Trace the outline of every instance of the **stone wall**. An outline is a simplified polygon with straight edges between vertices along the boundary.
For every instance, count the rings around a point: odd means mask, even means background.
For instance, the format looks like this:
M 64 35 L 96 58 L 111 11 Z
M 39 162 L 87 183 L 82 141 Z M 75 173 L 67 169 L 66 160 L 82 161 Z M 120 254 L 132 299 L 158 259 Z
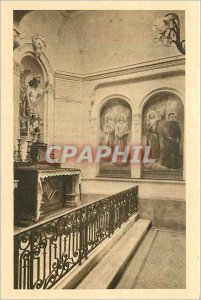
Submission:
M 115 97 L 118 97 L 128 102 L 132 111 L 132 143 L 140 145 L 142 133 L 142 114 L 143 108 L 151 96 L 160 92 L 169 92 L 178 97 L 185 106 L 184 92 L 185 88 L 185 58 L 174 47 L 162 47 L 153 43 L 153 34 L 151 27 L 156 19 L 168 12 L 155 11 L 139 12 L 133 11 L 91 11 L 73 18 L 67 18 L 59 11 L 33 11 L 24 16 L 19 27 L 22 38 L 30 38 L 38 34 L 44 36 L 46 44 L 46 60 L 42 61 L 44 68 L 46 68 L 46 62 L 48 58 L 48 67 L 47 72 L 51 73 L 52 82 L 54 91 L 48 96 L 46 105 L 48 115 L 48 106 L 51 102 L 51 115 L 47 119 L 47 127 L 52 128 L 47 133 L 47 143 L 62 144 L 74 144 L 78 146 L 90 145 L 97 147 L 99 138 L 99 117 L 101 108 L 106 101 Z M 98 173 L 98 164 L 70 164 L 66 163 L 62 167 L 76 166 L 81 168 L 83 179 L 95 179 Z M 173 195 L 176 191 L 179 199 L 185 199 L 185 185 L 181 185 L 177 191 L 178 186 L 172 183 Z M 135 179 L 141 178 L 141 169 L 139 165 L 132 165 L 131 177 Z M 165 197 L 167 190 L 158 184 L 153 197 Z M 182 31 L 180 36 L 184 36 L 184 12 L 177 12 L 180 18 Z M 151 196 L 147 192 L 147 183 L 143 183 L 141 190 L 142 198 Z M 86 186 L 89 192 L 94 192 L 95 182 L 90 183 Z M 99 191 L 106 188 L 110 189 L 110 185 L 106 186 L 99 185 Z M 133 180 L 129 183 L 123 182 L 125 188 L 133 184 Z M 116 190 L 120 186 L 118 182 L 112 189 Z M 146 23 L 142 20 L 146 19 Z
M 169 11 L 117 11 L 119 10 L 106 11 L 102 10 L 96 11 L 91 10 L 71 18 L 67 18 L 61 11 L 33 11 L 24 16 L 20 24 L 19 29 L 22 37 L 29 37 L 38 34 L 44 36 L 47 44 L 48 53 L 54 69 L 69 72 L 86 74 L 108 69 L 116 68 L 146 61 L 156 60 L 155 59 L 173 56 L 178 54 L 176 47 L 163 47 L 152 42 L 154 37 L 152 27 L 156 19 L 163 17 Z M 184 11 L 176 11 L 180 19 L 181 29 L 181 37 L 185 35 Z

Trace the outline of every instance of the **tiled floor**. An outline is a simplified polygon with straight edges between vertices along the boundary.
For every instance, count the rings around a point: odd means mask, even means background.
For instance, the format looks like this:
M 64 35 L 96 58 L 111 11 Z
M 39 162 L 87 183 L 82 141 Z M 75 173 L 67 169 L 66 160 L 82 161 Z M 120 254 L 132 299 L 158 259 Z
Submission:
M 174 231 L 158 229 L 152 229 L 137 251 L 135 255 L 130 262 L 122 277 L 115 288 L 126 289 L 126 288 L 133 289 L 185 289 L 186 273 L 185 232 Z M 135 274 L 137 266 L 139 264 L 138 272 Z

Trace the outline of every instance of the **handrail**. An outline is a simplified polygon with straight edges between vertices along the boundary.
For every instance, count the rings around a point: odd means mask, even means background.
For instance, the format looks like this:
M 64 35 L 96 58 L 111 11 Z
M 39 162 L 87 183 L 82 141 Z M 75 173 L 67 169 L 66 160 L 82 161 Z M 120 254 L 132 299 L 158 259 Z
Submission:
M 129 219 L 129 217 L 137 211 L 138 190 L 138 186 L 136 186 L 108 197 L 71 210 L 42 223 L 34 225 L 34 226 L 14 235 L 14 289 L 50 289 L 76 265 L 81 264 L 82 260 L 87 258 L 88 254 L 92 251 L 102 242 L 113 234 L 116 229 Z

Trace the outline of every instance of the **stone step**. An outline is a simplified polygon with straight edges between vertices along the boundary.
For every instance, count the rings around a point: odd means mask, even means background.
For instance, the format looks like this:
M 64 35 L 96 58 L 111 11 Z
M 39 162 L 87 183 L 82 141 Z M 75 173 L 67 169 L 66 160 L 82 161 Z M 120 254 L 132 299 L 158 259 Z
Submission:
M 143 219 L 138 219 L 128 230 L 121 238 L 110 250 L 95 267 L 78 285 L 76 288 L 79 289 L 102 289 L 113 288 L 120 277 L 126 266 L 128 262 L 134 254 L 134 253 L 147 232 L 151 226 L 151 221 Z
M 129 220 L 123 224 L 122 223 L 121 228 L 116 229 L 114 233 L 111 237 L 106 239 L 97 247 L 90 253 L 87 260 L 83 260 L 82 264 L 80 265 L 75 266 L 64 278 L 64 279 L 54 286 L 54 289 L 74 289 L 91 271 L 103 258 L 114 246 L 124 235 L 133 225 L 139 218 L 139 214 L 138 212 L 131 216 L 130 216 Z
M 114 289 L 129 289 L 133 288 L 134 285 L 137 280 L 144 263 L 145 263 L 147 257 L 150 250 L 155 239 L 157 234 L 157 230 L 154 230 L 153 228 L 149 230 L 149 231 L 144 238 L 142 242 L 135 253 L 122 275 Z

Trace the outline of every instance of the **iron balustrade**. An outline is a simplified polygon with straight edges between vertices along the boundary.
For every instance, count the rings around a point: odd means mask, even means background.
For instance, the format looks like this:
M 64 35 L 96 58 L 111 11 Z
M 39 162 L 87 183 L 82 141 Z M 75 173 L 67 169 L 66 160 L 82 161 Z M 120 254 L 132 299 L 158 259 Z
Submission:
M 113 234 L 117 228 L 120 228 L 123 223 L 127 221 L 131 215 L 137 212 L 138 186 L 136 186 L 119 193 L 76 209 L 54 218 L 54 219 L 38 225 L 32 226 L 32 228 L 23 231 L 14 235 L 14 289 L 50 289 L 74 267 L 78 264 L 81 264 L 83 260 L 87 258 L 88 254 L 92 251 L 102 242 Z

